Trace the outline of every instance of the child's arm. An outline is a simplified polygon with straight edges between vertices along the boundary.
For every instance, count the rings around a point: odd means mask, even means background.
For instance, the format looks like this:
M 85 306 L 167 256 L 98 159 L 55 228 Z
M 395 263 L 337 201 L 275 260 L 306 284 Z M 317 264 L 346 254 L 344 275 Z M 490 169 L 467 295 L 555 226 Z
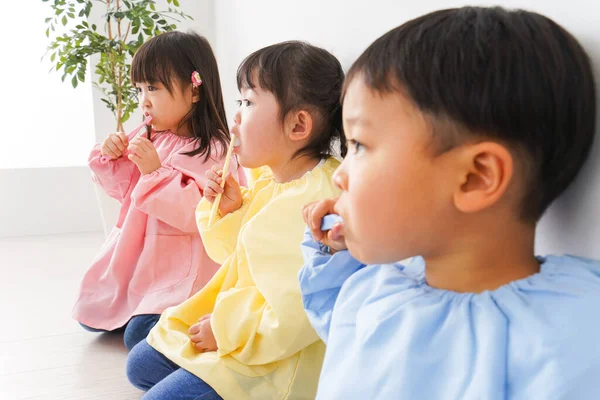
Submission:
M 103 154 L 108 149 L 110 153 L 121 151 L 118 145 L 125 149 L 129 139 L 124 133 L 112 134 L 101 144 L 96 145 L 91 152 L 88 160 L 88 164 L 92 172 L 94 182 L 100 185 L 105 192 L 111 197 L 119 201 L 123 201 L 131 187 L 133 182 L 138 178 L 140 174 L 135 164 L 123 156 L 116 158 Z M 110 145 L 113 150 L 107 148 Z
M 336 252 L 332 257 L 324 245 L 314 240 L 309 230 L 307 229 L 302 247 L 305 263 L 299 274 L 300 286 L 305 311 L 312 325 L 321 339 L 327 344 L 332 314 L 340 290 L 345 281 L 357 271 L 365 266 L 351 256 L 347 250 Z
M 196 212 L 196 218 L 198 229 L 202 237 L 205 248 L 210 258 L 216 262 L 221 264 L 232 254 L 236 247 L 240 230 L 245 216 L 252 198 L 252 194 L 251 190 L 235 184 L 237 193 L 239 197 L 239 204 L 226 212 L 222 218 L 219 212 L 215 220 L 211 226 L 209 226 L 210 216 L 213 202 L 217 194 L 210 187 L 218 184 L 209 178 L 205 191 L 206 195 L 198 205 Z M 227 205 L 226 196 L 221 199 L 220 208 Z M 207 176 L 212 176 L 211 171 L 207 171 Z M 238 173 L 243 174 L 240 168 Z M 226 189 L 230 185 L 226 185 Z M 232 158 L 232 165 L 234 161 Z
M 133 205 L 141 211 L 162 221 L 186 233 L 198 233 L 195 218 L 195 209 L 202 198 L 204 185 L 206 180 L 205 175 L 206 170 L 213 166 L 215 162 L 211 159 L 203 163 L 202 159 L 181 154 L 177 154 L 153 172 L 142 176 L 132 192 L 131 196 Z

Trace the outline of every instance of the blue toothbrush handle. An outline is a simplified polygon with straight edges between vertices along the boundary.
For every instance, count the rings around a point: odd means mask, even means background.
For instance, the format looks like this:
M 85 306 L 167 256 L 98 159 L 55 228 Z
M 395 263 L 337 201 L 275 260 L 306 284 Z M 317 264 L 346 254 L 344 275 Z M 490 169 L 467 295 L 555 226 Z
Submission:
M 322 231 L 327 231 L 332 229 L 335 224 L 339 223 L 343 223 L 343 220 L 339 215 L 335 214 L 329 214 L 324 217 L 322 221 L 321 228 Z

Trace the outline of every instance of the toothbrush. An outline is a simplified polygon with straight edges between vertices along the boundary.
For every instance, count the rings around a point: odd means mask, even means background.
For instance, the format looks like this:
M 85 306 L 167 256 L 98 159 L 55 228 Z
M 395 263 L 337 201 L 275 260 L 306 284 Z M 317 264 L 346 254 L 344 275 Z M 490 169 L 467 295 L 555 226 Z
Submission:
M 321 227 L 321 231 L 327 231 L 332 229 L 335 224 L 339 223 L 343 223 L 343 220 L 339 215 L 335 214 L 329 214 L 324 217 L 322 221 Z
M 130 136 L 136 134 L 143 126 L 148 125 L 152 122 L 152 116 L 147 116 L 142 123 L 128 134 L 128 136 Z M 110 158 L 106 156 L 102 156 L 100 160 L 103 164 L 110 162 Z M 122 155 L 122 156 L 126 156 L 127 151 L 125 151 Z
M 226 177 L 228 173 L 231 158 L 233 150 L 236 145 L 236 134 L 231 134 L 230 144 L 227 153 L 222 173 L 222 178 L 220 186 L 222 188 L 224 188 Z M 222 193 L 218 193 L 214 202 L 212 206 L 208 224 L 209 229 L 211 227 L 218 211 L 218 210 L 222 195 Z

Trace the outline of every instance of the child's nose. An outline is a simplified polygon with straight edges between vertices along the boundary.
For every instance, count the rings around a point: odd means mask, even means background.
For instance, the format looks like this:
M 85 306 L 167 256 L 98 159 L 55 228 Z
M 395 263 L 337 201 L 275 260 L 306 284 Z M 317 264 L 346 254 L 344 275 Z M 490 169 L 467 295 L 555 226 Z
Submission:
M 150 104 L 148 97 L 145 92 L 142 91 L 139 95 L 140 97 L 140 103 L 142 107 L 148 107 Z
M 234 116 L 233 121 L 235 125 L 240 125 L 241 121 L 241 113 L 239 109 L 235 112 Z
M 347 176 L 348 178 L 345 168 L 345 164 L 343 161 L 342 163 L 335 172 L 333 176 L 333 181 L 336 186 L 337 187 L 343 191 L 347 191 L 347 182 L 348 184 Z

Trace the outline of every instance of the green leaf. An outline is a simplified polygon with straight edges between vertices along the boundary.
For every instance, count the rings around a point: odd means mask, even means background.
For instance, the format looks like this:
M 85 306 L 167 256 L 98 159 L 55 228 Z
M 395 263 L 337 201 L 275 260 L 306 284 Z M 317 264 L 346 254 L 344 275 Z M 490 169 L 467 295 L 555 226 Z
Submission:
M 179 1 L 177 0 L 173 0 L 173 4 L 178 7 L 180 6 Z
M 50 28 L 47 28 L 45 32 L 47 38 L 48 37 L 49 37 Z
M 53 62 L 54 62 L 56 57 L 56 53 L 53 53 L 50 58 L 50 61 Z
M 51 18 L 46 18 L 45 20 L 45 24 L 46 23 L 50 22 L 53 18 L 49 17 Z
M 67 23 L 67 19 L 66 16 L 63 16 L 62 19 L 62 23 L 64 27 Z

